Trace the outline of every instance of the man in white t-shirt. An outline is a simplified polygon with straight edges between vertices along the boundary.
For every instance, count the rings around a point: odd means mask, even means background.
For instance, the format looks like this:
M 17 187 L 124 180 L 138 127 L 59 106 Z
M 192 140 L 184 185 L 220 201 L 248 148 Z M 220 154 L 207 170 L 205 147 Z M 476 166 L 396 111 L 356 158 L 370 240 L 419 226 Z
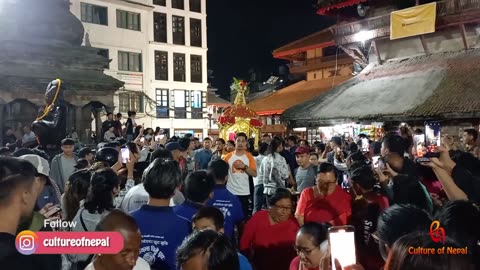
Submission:
M 255 158 L 247 150 L 247 135 L 244 133 L 237 133 L 235 142 L 236 142 L 235 150 L 224 157 L 224 159 L 229 165 L 229 175 L 227 183 L 227 188 L 230 192 L 238 197 L 242 205 L 245 216 L 250 216 L 249 210 L 250 200 L 250 195 L 249 177 L 256 177 L 257 175 Z

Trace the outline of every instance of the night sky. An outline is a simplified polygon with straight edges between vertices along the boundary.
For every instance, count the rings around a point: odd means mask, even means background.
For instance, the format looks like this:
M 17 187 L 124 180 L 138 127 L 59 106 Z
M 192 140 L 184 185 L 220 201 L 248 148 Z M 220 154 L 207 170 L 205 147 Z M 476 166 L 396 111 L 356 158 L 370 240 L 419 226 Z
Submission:
M 229 86 L 233 76 L 248 80 L 248 69 L 254 68 L 263 72 L 268 77 L 271 72 L 275 72 L 284 61 L 276 60 L 272 57 L 272 51 L 277 48 L 297 39 L 320 30 L 333 24 L 333 19 L 316 15 L 312 0 L 207 0 L 208 54 L 208 68 L 213 70 L 215 77 L 212 81 L 213 86 L 219 89 L 217 93 L 226 99 L 229 94 Z

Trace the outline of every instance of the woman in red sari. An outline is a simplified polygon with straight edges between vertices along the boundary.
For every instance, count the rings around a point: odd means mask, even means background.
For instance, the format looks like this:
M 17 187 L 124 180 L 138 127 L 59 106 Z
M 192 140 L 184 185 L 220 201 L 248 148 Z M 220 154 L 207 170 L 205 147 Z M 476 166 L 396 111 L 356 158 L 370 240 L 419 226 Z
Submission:
M 330 163 L 322 163 L 319 167 L 316 186 L 304 190 L 301 194 L 297 207 L 295 215 L 300 225 L 302 225 L 306 222 L 329 223 L 335 226 L 346 225 L 351 213 L 351 196 L 340 187 L 337 184 L 336 169 L 334 165 Z
M 299 228 L 298 222 L 292 215 L 292 210 L 293 206 L 292 195 L 288 189 L 278 188 L 269 200 L 270 209 L 256 212 L 247 223 L 240 242 L 240 251 L 249 258 L 255 270 L 288 270 L 291 261 L 296 255 L 294 247 L 297 232 Z

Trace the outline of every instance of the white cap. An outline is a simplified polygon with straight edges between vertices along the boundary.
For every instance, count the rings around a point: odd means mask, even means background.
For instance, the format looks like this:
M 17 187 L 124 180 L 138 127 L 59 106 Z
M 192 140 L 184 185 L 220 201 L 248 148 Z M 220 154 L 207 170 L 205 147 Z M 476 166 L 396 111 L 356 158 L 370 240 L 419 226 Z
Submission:
M 46 176 L 49 177 L 50 168 L 47 160 L 37 155 L 33 154 L 29 154 L 21 156 L 20 155 L 19 159 L 25 160 L 29 162 L 35 167 L 36 167 L 38 173 Z

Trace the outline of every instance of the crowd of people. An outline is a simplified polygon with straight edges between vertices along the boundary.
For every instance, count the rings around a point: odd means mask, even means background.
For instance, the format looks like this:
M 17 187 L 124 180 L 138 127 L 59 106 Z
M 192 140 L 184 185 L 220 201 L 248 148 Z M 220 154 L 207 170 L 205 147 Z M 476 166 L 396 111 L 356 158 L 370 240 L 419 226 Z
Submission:
M 417 157 L 412 149 L 409 137 L 402 136 L 402 130 L 386 134 L 381 141 L 372 141 L 363 133 L 357 139 L 333 136 L 328 142 L 309 142 L 293 136 L 283 138 L 264 135 L 258 145 L 244 133 L 237 133 L 234 141 L 206 138 L 201 141 L 189 134 L 179 138 L 162 136 L 162 131 L 135 125 L 134 114 L 129 113 L 126 131 L 121 131 L 110 113 L 104 127 L 105 142 L 97 149 L 83 148 L 75 150 L 75 142 L 70 137 L 61 141 L 61 154 L 51 157 L 37 149 L 18 147 L 13 151 L 2 150 L 0 160 L 0 246 L 0 268 L 65 270 L 92 269 L 230 270 L 309 269 L 365 269 L 369 270 L 480 269 L 480 162 L 475 153 L 478 131 L 466 130 L 465 151 L 453 147 L 446 135 L 441 145 Z M 45 219 L 73 221 L 74 227 L 61 229 L 74 232 L 119 231 L 124 238 L 124 249 L 118 254 L 21 255 L 15 248 L 15 235 L 23 230 L 40 231 L 54 231 L 60 228 L 44 227 Z M 357 265 L 332 265 L 329 238 L 329 228 L 345 225 L 354 226 Z M 411 248 L 466 248 L 466 254 L 449 255 L 435 254 L 412 254 Z M 436 242 L 431 233 L 433 221 L 437 221 L 446 233 L 444 242 Z

